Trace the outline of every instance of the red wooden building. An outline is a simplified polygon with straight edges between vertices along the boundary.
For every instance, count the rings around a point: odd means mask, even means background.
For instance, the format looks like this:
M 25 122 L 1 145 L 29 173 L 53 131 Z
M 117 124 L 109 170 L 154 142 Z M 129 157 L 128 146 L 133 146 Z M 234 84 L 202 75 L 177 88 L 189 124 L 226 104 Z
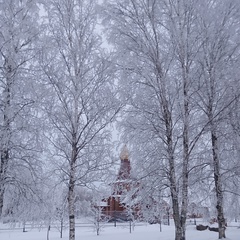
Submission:
M 102 208 L 102 213 L 109 216 L 110 218 L 114 219 L 123 220 L 127 220 L 128 218 L 128 214 L 126 206 L 122 203 L 121 202 L 124 197 L 126 194 L 130 189 L 132 185 L 131 170 L 131 165 L 129 159 L 129 152 L 126 146 L 126 144 L 122 149 L 120 156 L 121 163 L 120 164 L 120 168 L 118 174 L 114 183 L 112 183 L 112 195 L 108 198 L 105 200 L 107 205 Z

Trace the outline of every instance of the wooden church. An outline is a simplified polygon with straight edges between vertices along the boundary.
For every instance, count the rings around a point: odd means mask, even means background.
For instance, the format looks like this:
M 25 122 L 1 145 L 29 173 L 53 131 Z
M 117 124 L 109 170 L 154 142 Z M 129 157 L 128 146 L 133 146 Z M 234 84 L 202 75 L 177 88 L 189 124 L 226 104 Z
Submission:
M 110 219 L 119 220 L 125 221 L 129 219 L 129 214 L 126 206 L 122 201 L 122 200 L 129 190 L 131 189 L 133 180 L 131 177 L 131 166 L 129 158 L 129 152 L 126 146 L 126 144 L 122 149 L 121 153 L 120 154 L 120 168 L 117 176 L 115 182 L 112 183 L 112 195 L 108 198 L 105 200 L 106 204 L 102 209 L 102 213 L 105 215 L 109 216 Z

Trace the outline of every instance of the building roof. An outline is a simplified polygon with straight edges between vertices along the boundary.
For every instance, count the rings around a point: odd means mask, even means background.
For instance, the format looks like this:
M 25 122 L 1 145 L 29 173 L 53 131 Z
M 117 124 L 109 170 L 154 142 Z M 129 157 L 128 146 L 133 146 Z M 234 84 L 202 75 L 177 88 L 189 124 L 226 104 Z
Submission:
M 129 152 L 127 147 L 128 146 L 124 145 L 121 151 L 120 155 L 120 159 L 123 160 L 128 160 L 129 156 Z
M 117 178 L 117 180 L 124 180 L 132 178 L 130 177 L 131 167 L 129 159 L 129 153 L 128 149 L 126 145 L 123 146 L 125 147 L 123 147 L 120 155 L 121 163 L 119 171 Z

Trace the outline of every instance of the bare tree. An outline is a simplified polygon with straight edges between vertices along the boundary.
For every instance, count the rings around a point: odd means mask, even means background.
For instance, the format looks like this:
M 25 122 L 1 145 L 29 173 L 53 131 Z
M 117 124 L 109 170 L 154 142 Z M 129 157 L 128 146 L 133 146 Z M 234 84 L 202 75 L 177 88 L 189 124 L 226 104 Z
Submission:
M 101 172 L 109 166 L 109 148 L 108 141 L 110 138 L 110 133 L 106 130 L 106 126 L 113 121 L 119 110 L 119 104 L 114 95 L 115 86 L 113 70 L 109 56 L 101 49 L 101 38 L 96 34 L 97 14 L 97 7 L 95 1 L 70 0 L 54 0 L 48 1 L 46 6 L 47 18 L 46 44 L 43 50 L 41 65 L 46 77 L 45 80 L 48 97 L 45 102 L 44 108 L 48 115 L 49 123 L 53 130 L 47 133 L 47 137 L 53 147 L 54 171 L 59 174 L 60 180 L 66 182 L 68 187 L 69 240 L 75 239 L 75 189 L 76 185 L 87 185 L 96 180 L 100 180 Z
M 176 228 L 176 239 L 185 239 L 186 219 L 188 199 L 188 179 L 190 154 L 193 150 L 201 134 L 201 130 L 189 136 L 189 131 L 193 129 L 196 122 L 190 123 L 193 107 L 191 100 L 192 91 L 191 86 L 194 80 L 195 67 L 192 67 L 198 49 L 196 43 L 198 33 L 193 31 L 196 11 L 194 7 L 195 1 L 136 1 L 132 0 L 127 3 L 120 1 L 111 5 L 108 14 L 112 18 L 108 23 L 112 24 L 110 39 L 115 42 L 120 55 L 118 63 L 123 73 L 124 98 L 129 99 L 127 110 L 127 117 L 123 120 L 126 131 L 125 137 L 136 146 L 142 146 L 136 148 L 137 158 L 145 159 L 145 169 L 152 170 L 149 174 L 158 174 L 158 184 L 169 186 L 172 204 L 174 220 Z M 125 88 L 129 90 L 127 97 Z M 160 181 L 161 176 L 165 177 L 165 182 L 163 177 Z
M 106 26 L 109 30 L 109 40 L 116 47 L 117 61 L 119 68 L 122 90 L 122 99 L 127 101 L 126 113 L 123 124 L 125 130 L 124 139 L 132 143 L 136 159 L 143 161 L 141 177 L 148 176 L 158 179 L 156 185 L 168 186 L 170 190 L 174 220 L 176 228 L 176 239 L 185 239 L 188 198 L 189 178 L 196 183 L 198 175 L 192 176 L 199 171 L 204 172 L 210 162 L 202 159 L 204 146 L 208 146 L 209 132 L 211 136 L 214 172 L 218 214 L 219 215 L 220 233 L 219 237 L 223 237 L 224 233 L 222 195 L 218 147 L 217 129 L 222 118 L 227 115 L 225 110 L 235 101 L 237 94 L 232 97 L 229 90 L 232 83 L 224 83 L 226 75 L 231 80 L 231 72 L 235 72 L 229 63 L 233 63 L 233 55 L 238 46 L 236 39 L 238 19 L 231 13 L 235 12 L 233 3 L 215 5 L 212 1 L 206 1 L 201 7 L 202 1 L 197 0 L 163 1 L 133 0 L 129 1 L 113 1 L 109 3 L 105 16 Z M 209 82 L 209 76 L 214 72 L 214 80 Z M 209 170 L 203 177 L 210 177 Z M 228 63 L 224 69 L 223 61 Z
M 38 34 L 37 24 L 38 8 L 35 1 L 17 1 L 5 1 L 0 3 L 0 64 L 0 107 L 1 111 L 0 126 L 0 156 L 1 160 L 0 165 L 0 215 L 1 217 L 4 205 L 4 195 L 7 187 L 12 186 L 19 187 L 19 192 L 23 191 L 22 187 L 26 189 L 24 182 L 21 186 L 21 177 L 25 177 L 21 171 L 26 172 L 30 175 L 34 172 L 34 158 L 33 150 L 36 137 L 30 133 L 30 129 L 33 130 L 34 126 L 31 122 L 34 116 L 33 109 L 34 98 L 31 93 L 33 90 L 32 72 L 28 67 L 33 63 L 32 60 L 35 53 L 35 49 L 34 45 L 36 42 Z
M 224 132 L 227 122 L 225 120 L 231 105 L 236 101 L 240 94 L 232 91 L 235 85 L 234 68 L 234 60 L 239 44 L 236 40 L 237 30 L 238 8 L 234 1 L 230 1 L 227 3 L 223 3 L 216 5 L 209 1 L 204 1 L 203 8 L 200 13 L 199 22 L 200 30 L 202 33 L 202 37 L 201 54 L 199 54 L 199 58 L 201 73 L 200 82 L 201 88 L 198 92 L 199 96 L 198 100 L 203 111 L 206 115 L 208 120 L 208 128 L 211 140 L 212 158 L 212 162 L 215 186 L 217 216 L 219 228 L 219 239 L 225 237 L 224 200 L 223 199 L 224 196 L 221 169 L 220 145 L 221 139 L 220 135 Z M 218 20 L 213 22 L 213 18 Z
M 202 130 L 194 131 L 197 121 L 193 118 L 195 117 L 193 112 L 197 110 L 193 100 L 195 96 L 194 88 L 192 87 L 196 84 L 196 79 L 195 75 L 197 71 L 195 64 L 196 59 L 199 49 L 199 34 L 196 30 L 196 16 L 198 1 L 192 0 L 190 1 L 165 1 L 166 13 L 169 19 L 166 25 L 169 33 L 171 37 L 172 47 L 174 50 L 174 59 L 176 72 L 179 72 L 179 77 L 176 76 L 177 81 L 180 90 L 178 99 L 179 101 L 180 115 L 182 127 L 179 125 L 182 130 L 182 146 L 183 150 L 182 163 L 182 171 L 181 176 L 182 180 L 181 189 L 181 210 L 175 211 L 181 214 L 175 220 L 177 234 L 181 239 L 185 239 L 186 224 L 188 201 L 188 196 L 189 178 L 190 170 L 193 165 L 190 161 L 191 160 L 190 156 L 198 141 L 201 136 Z

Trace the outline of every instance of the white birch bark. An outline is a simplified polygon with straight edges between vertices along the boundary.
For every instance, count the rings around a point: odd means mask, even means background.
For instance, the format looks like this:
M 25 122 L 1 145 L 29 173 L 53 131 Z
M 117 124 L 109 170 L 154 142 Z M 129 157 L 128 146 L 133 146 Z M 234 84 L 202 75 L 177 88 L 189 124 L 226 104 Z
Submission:
M 76 163 L 75 165 L 76 158 L 76 154 L 75 156 L 72 160 L 70 168 L 69 178 L 68 189 L 68 199 L 69 223 L 69 240 L 74 240 L 75 238 L 75 186 L 76 178 L 75 180 L 76 172 Z M 74 150 L 72 150 L 73 152 L 73 156 L 74 154 Z
M 215 132 L 212 125 L 211 135 L 212 145 L 213 162 L 214 170 L 214 177 L 216 196 L 217 201 L 216 202 L 217 216 L 219 232 L 219 239 L 226 238 L 225 229 L 226 229 L 225 222 L 224 214 L 223 209 L 223 195 L 221 178 L 220 165 L 218 150 L 218 140 L 217 136 L 216 131 Z
M 209 121 L 210 129 L 211 141 L 212 151 L 213 169 L 215 188 L 216 198 L 216 202 L 217 216 L 219 232 L 219 239 L 226 238 L 225 231 L 225 221 L 223 209 L 223 195 L 221 178 L 220 166 L 220 162 L 218 148 L 218 143 L 217 128 L 216 124 L 218 124 L 218 122 L 214 119 L 215 117 L 213 111 L 214 105 L 214 101 L 215 101 L 214 97 L 216 93 L 215 84 L 215 80 L 213 76 L 212 75 L 211 71 L 209 71 L 209 87 L 210 85 L 209 94 L 208 109 L 207 113 Z
M 78 146 L 77 148 L 78 143 L 77 139 L 78 119 L 78 114 L 79 110 L 78 105 L 78 101 L 76 97 L 74 100 L 74 108 L 72 136 L 71 152 L 70 167 L 69 173 L 68 192 L 68 196 L 69 224 L 69 240 L 75 240 L 75 195 L 76 175 L 76 167 L 78 155 Z

